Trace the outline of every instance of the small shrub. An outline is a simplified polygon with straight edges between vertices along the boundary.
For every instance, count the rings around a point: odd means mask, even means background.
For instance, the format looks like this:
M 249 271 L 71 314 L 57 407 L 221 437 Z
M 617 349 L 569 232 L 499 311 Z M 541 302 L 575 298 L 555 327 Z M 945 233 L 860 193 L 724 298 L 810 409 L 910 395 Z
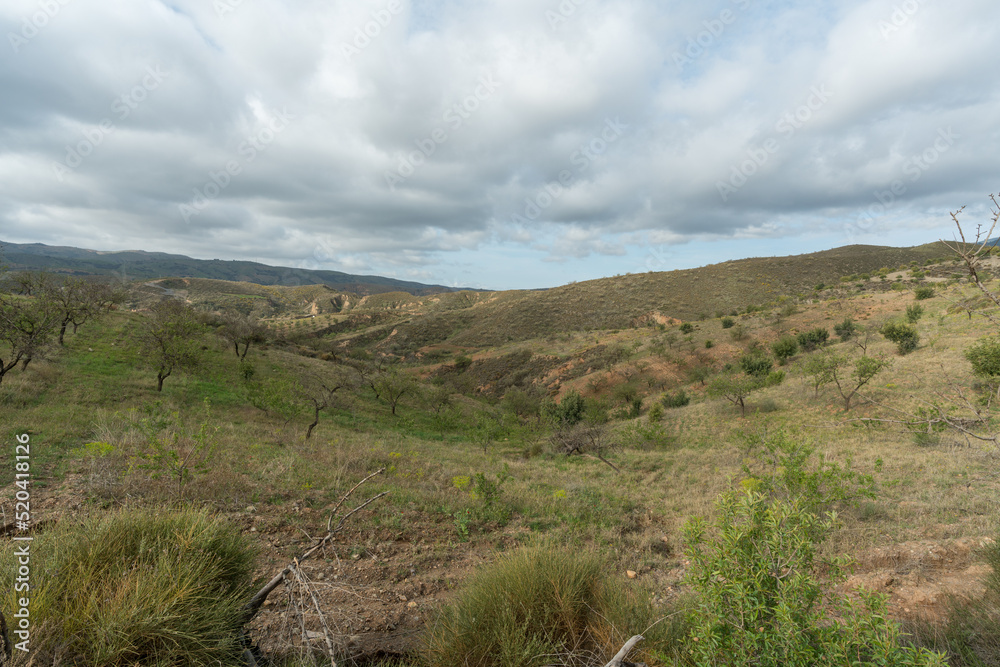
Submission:
M 934 288 L 930 287 L 920 287 L 915 290 L 914 296 L 916 300 L 924 300 L 929 299 L 935 296 L 935 292 Z
M 730 334 L 733 341 L 739 342 L 744 341 L 748 337 L 748 333 L 745 327 L 741 324 L 737 324 L 731 329 Z
M 684 322 L 679 327 L 680 331 L 684 334 L 691 334 L 695 330 L 695 326 L 689 322 Z
M 473 360 L 469 357 L 465 355 L 457 355 L 454 361 L 454 365 L 457 370 L 462 371 L 466 370 L 471 365 Z
M 532 547 L 502 555 L 493 563 L 483 568 L 464 584 L 454 601 L 443 609 L 424 637 L 421 654 L 428 667 L 453 667 L 457 665 L 474 665 L 478 667 L 539 667 L 551 663 L 553 656 L 585 653 L 597 656 L 602 664 L 616 653 L 633 628 L 648 628 L 656 618 L 649 603 L 624 590 L 618 581 L 610 581 L 604 561 L 581 550 L 550 547 Z M 632 656 L 642 660 L 644 651 L 664 643 L 664 630 L 652 627 L 646 641 Z
M 138 664 L 159 665 L 239 665 L 239 631 L 242 626 L 243 606 L 252 594 L 255 553 L 249 541 L 237 529 L 203 512 L 160 513 L 123 511 L 76 524 L 68 520 L 34 538 L 32 568 L 41 575 L 31 583 L 31 648 L 35 664 L 76 664 L 118 666 Z M 7 581 L 14 581 L 18 565 L 13 542 L 6 544 L 0 553 L 0 570 Z M 2 604 L 9 620 L 19 595 L 11 585 Z
M 904 285 L 897 280 L 890 285 L 890 290 L 895 291 L 902 291 L 906 289 Z
M 840 323 L 834 326 L 834 332 L 841 340 L 845 342 L 851 339 L 855 334 L 857 330 L 857 326 L 850 317 L 846 318 Z
M 920 319 L 924 313 L 923 307 L 914 303 L 906 308 L 906 318 L 909 323 L 916 324 Z
M 735 324 L 735 318 L 727 316 L 722 318 L 721 323 L 723 329 L 727 329 L 732 328 Z
M 880 332 L 887 340 L 896 343 L 899 354 L 904 355 L 916 349 L 919 342 L 919 335 L 915 327 L 911 325 L 895 322 L 890 322 L 883 326 Z
M 824 328 L 817 328 L 806 332 L 799 333 L 797 337 L 797 341 L 800 347 L 805 351 L 809 352 L 825 344 L 829 337 L 829 332 Z
M 782 365 L 790 358 L 797 353 L 799 347 L 796 338 L 789 336 L 785 336 L 772 344 L 771 349 L 775 356 Z
M 684 407 L 690 403 L 690 398 L 682 388 L 675 393 L 665 393 L 659 402 L 666 408 L 673 408 Z
M 663 410 L 663 406 L 659 403 L 655 403 L 650 409 L 647 415 L 647 417 L 650 423 L 657 423 L 661 422 L 664 414 Z
M 711 339 L 707 339 L 704 345 L 706 349 L 710 349 L 714 347 L 714 343 Z
M 763 354 L 759 353 L 752 353 L 743 356 L 740 360 L 740 365 L 742 369 L 747 375 L 759 378 L 767 376 L 773 370 L 773 363 L 770 358 Z
M 901 645 L 899 625 L 887 618 L 885 598 L 862 590 L 859 605 L 835 594 L 817 578 L 817 570 L 826 568 L 829 580 L 843 580 L 846 559 L 821 560 L 816 543 L 834 528 L 834 521 L 821 519 L 795 503 L 775 502 L 756 492 L 723 495 L 712 532 L 703 520 L 690 521 L 685 528 L 686 554 L 692 563 L 686 580 L 698 595 L 696 609 L 690 614 L 690 657 L 695 665 L 759 665 L 793 667 L 875 664 L 887 667 L 944 666 L 944 655 Z

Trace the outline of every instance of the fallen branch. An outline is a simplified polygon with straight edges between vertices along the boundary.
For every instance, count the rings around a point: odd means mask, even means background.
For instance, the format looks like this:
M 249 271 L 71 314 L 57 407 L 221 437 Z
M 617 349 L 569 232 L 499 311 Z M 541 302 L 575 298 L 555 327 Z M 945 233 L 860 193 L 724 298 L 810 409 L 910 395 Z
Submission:
M 259 591 L 251 599 L 244 607 L 244 624 L 249 623 L 257 614 L 270 593 L 302 562 L 327 545 L 336 533 L 341 530 L 345 522 L 350 516 L 389 493 L 387 490 L 370 498 L 360 505 L 341 517 L 335 528 L 331 527 L 335 516 L 341 507 L 352 494 L 362 485 L 374 477 L 385 472 L 384 467 L 360 481 L 345 494 L 332 511 L 327 524 L 327 533 L 312 546 L 277 574 Z
M 629 652 L 640 642 L 645 638 L 641 635 L 635 635 L 627 641 L 623 647 L 619 651 L 605 667 L 620 667 L 623 663 Z M 624 663 L 627 664 L 634 664 L 632 663 Z

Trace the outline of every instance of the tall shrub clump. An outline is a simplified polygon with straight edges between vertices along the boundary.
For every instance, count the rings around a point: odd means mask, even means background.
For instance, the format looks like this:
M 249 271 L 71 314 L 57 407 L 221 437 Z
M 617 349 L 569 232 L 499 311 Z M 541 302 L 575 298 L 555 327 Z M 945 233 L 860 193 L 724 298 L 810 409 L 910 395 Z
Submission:
M 240 665 L 238 639 L 243 620 L 242 605 L 250 598 L 255 552 L 237 529 L 203 512 L 189 511 L 160 515 L 147 511 L 123 511 L 71 525 L 66 521 L 36 537 L 31 544 L 32 587 L 30 591 L 32 627 L 30 647 L 34 664 L 100 665 L 106 667 L 133 665 Z M 18 565 L 13 542 L 0 551 L 0 568 L 6 581 L 13 581 Z M 5 617 L 11 619 L 21 594 L 11 586 L 2 601 Z

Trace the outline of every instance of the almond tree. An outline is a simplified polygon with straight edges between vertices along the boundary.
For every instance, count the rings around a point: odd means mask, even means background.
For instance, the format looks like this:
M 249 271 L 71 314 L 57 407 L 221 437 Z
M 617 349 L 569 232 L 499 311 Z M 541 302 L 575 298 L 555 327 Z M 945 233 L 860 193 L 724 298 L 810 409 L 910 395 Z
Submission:
M 268 330 L 267 326 L 251 316 L 240 313 L 228 314 L 224 316 L 224 323 L 219 331 L 219 335 L 233 346 L 236 355 L 241 361 L 245 360 L 251 345 L 264 343 L 267 339 Z
M 0 295 L 0 355 L 0 383 L 7 373 L 21 362 L 23 372 L 36 355 L 40 354 L 49 344 L 58 322 L 57 314 L 44 299 Z
M 339 368 L 332 370 L 317 370 L 303 373 L 298 380 L 298 394 L 313 411 L 313 420 L 307 428 L 305 439 L 309 439 L 313 431 L 319 422 L 321 412 L 335 405 L 337 394 L 342 390 L 350 389 L 353 385 L 350 375 Z
M 156 303 L 150 310 L 150 314 L 143 323 L 139 336 L 142 354 L 147 364 L 157 371 L 157 391 L 161 393 L 164 380 L 178 369 L 193 366 L 197 360 L 197 348 L 194 340 L 201 331 L 193 311 L 181 302 L 170 299 Z

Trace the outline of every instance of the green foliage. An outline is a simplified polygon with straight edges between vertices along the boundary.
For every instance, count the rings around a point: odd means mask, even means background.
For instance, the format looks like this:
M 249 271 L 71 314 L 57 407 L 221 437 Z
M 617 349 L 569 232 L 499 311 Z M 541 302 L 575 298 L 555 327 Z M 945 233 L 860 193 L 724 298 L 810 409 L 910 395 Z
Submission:
M 683 389 L 679 389 L 676 393 L 666 393 L 661 397 L 660 402 L 664 408 L 673 408 L 684 407 L 690 403 L 690 398 Z
M 920 287 L 915 290 L 914 295 L 916 300 L 924 300 L 929 299 L 935 296 L 935 292 L 934 288 L 930 287 Z
M 697 665 L 757 665 L 763 667 L 800 667 L 858 665 L 907 666 L 945 664 L 942 654 L 900 646 L 898 625 L 887 618 L 884 597 L 862 591 L 860 604 L 837 596 L 817 579 L 817 571 L 824 568 L 828 579 L 842 579 L 846 559 L 822 560 L 817 553 L 817 541 L 834 528 L 836 518 L 822 519 L 794 502 L 775 501 L 762 494 L 751 491 L 724 495 L 719 501 L 713 536 L 704 520 L 689 521 L 685 529 L 687 555 L 692 564 L 686 580 L 698 595 L 696 605 L 690 616 L 690 660 Z
M 846 317 L 841 323 L 834 325 L 834 332 L 841 340 L 845 342 L 851 339 L 857 333 L 857 327 L 853 320 L 849 317 Z
M 562 427 L 571 427 L 583 420 L 586 409 L 586 403 L 583 397 L 577 392 L 571 391 L 564 396 L 560 402 L 556 403 L 550 399 L 543 402 L 542 411 L 543 415 L 550 421 L 554 422 Z
M 805 351 L 809 352 L 823 345 L 828 341 L 829 333 L 825 328 L 817 328 L 806 332 L 802 332 L 797 335 L 797 341 L 800 347 Z
M 843 466 L 827 460 L 823 454 L 816 456 L 814 447 L 791 438 L 783 429 L 742 434 L 744 457 L 742 468 L 745 477 L 741 484 L 746 488 L 764 494 L 773 499 L 797 504 L 806 511 L 813 513 L 823 512 L 850 505 L 860 498 L 875 500 L 877 490 L 873 475 L 860 473 L 852 468 L 850 457 Z
M 166 429 L 163 433 L 150 434 L 149 443 L 151 450 L 144 454 L 143 461 L 138 467 L 149 472 L 153 479 L 167 477 L 176 483 L 176 492 L 179 497 L 183 497 L 185 486 L 197 475 L 205 474 L 209 468 L 209 462 L 217 443 L 216 436 L 219 426 L 209 427 L 212 417 L 209 399 L 204 400 L 205 418 L 196 432 L 188 437 L 181 432 L 178 412 L 173 414 L 173 426 Z
M 907 288 L 900 282 L 893 282 L 890 286 L 890 290 L 895 291 L 903 291 Z
M 796 338 L 791 336 L 784 336 L 772 344 L 771 349 L 780 364 L 784 365 L 788 359 L 795 355 L 798 351 L 799 347 Z
M 880 333 L 889 341 L 896 343 L 899 354 L 904 355 L 916 349 L 919 342 L 919 335 L 915 327 L 911 325 L 897 322 L 889 322 L 881 328 Z
M 457 665 L 474 665 L 478 667 L 540 667 L 551 663 L 554 656 L 588 654 L 597 656 L 602 664 L 611 658 L 629 635 L 649 627 L 656 619 L 648 602 L 622 589 L 621 583 L 610 579 L 603 559 L 579 550 L 543 546 L 520 549 L 502 556 L 469 579 L 452 603 L 444 608 L 424 636 L 421 654 L 428 667 L 453 667 Z M 647 638 L 646 646 L 662 644 L 664 631 L 661 624 L 644 634 Z M 644 651 L 638 650 L 632 655 L 642 659 Z
M 745 326 L 741 324 L 737 324 L 732 328 L 730 332 L 730 336 L 734 342 L 740 342 L 746 340 L 749 334 L 748 333 Z
M 740 366 L 747 375 L 757 378 L 764 378 L 773 370 L 773 363 L 769 357 L 760 352 L 752 352 L 741 357 L 740 362 Z
M 471 365 L 473 360 L 469 356 L 463 355 L 456 355 L 454 362 L 454 366 L 457 370 L 462 371 L 468 369 Z
M 742 417 L 746 415 L 746 407 L 745 400 L 752 392 L 762 388 L 767 379 L 744 374 L 736 375 L 719 375 L 709 384 L 708 391 L 709 396 L 724 398 L 740 408 Z
M 974 374 L 978 377 L 989 379 L 1000 377 L 1000 337 L 995 336 L 981 338 L 964 352 L 965 356 L 972 366 Z
M 906 319 L 911 324 L 916 324 L 920 319 L 924 313 L 923 307 L 914 303 L 906 308 Z
M 703 385 L 704 385 L 706 381 L 712 374 L 712 370 L 708 366 L 700 365 L 699 366 L 695 366 L 689 369 L 687 373 L 688 378 L 693 382 L 698 382 Z
M 680 325 L 679 329 L 680 329 L 681 333 L 686 334 L 690 334 L 695 330 L 695 326 L 689 322 L 685 322 Z
M 653 424 L 661 422 L 664 414 L 663 404 L 658 403 L 654 403 L 647 414 L 647 419 Z
M 721 319 L 721 324 L 723 329 L 728 329 L 732 328 L 735 324 L 735 319 L 732 317 L 726 316 Z
M 714 347 L 714 343 L 711 339 L 707 339 L 704 344 L 704 345 L 706 349 L 710 349 Z
M 67 518 L 34 538 L 31 550 L 33 575 L 31 585 L 31 647 L 34 664 L 70 664 L 124 667 L 131 665 L 241 665 L 238 643 L 244 604 L 251 598 L 255 556 L 251 543 L 235 528 L 203 512 L 123 511 L 77 523 Z M 0 569 L 5 580 L 13 582 L 18 565 L 14 542 L 8 542 L 0 551 Z M 5 616 L 11 620 L 19 593 L 11 585 L 2 599 Z

